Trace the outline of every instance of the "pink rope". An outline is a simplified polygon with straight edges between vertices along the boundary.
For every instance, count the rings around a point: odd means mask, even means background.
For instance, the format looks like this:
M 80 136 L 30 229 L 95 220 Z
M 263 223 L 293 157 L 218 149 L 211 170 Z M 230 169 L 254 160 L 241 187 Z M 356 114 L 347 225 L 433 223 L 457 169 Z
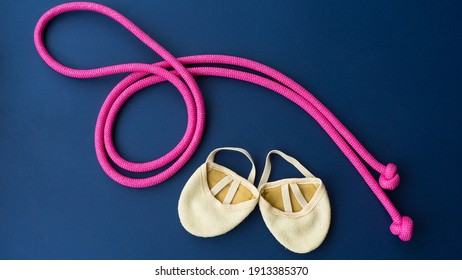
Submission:
M 201 92 L 193 76 L 214 76 L 235 79 L 259 85 L 275 91 L 298 105 L 316 120 L 350 161 L 377 197 L 393 220 L 390 231 L 404 241 L 411 240 L 413 229 L 413 221 L 409 217 L 401 215 L 382 189 L 392 190 L 398 186 L 399 178 L 396 165 L 392 164 L 383 165 L 375 159 L 353 135 L 325 106 L 303 87 L 278 71 L 260 63 L 239 57 L 220 55 L 199 55 L 176 58 L 124 16 L 103 5 L 87 2 L 73 2 L 54 7 L 48 11 L 39 19 L 34 32 L 34 41 L 39 54 L 46 63 L 57 72 L 70 77 L 79 78 L 92 78 L 122 73 L 131 73 L 114 87 L 106 99 L 98 116 L 95 132 L 95 145 L 98 161 L 108 176 L 122 185 L 135 188 L 142 188 L 158 184 L 168 179 L 181 169 L 194 153 L 200 142 L 203 133 L 205 121 L 205 107 Z M 61 64 L 50 55 L 43 42 L 43 32 L 49 21 L 58 15 L 72 11 L 91 11 L 103 14 L 117 21 L 165 60 L 153 64 L 131 63 L 84 70 L 70 68 Z M 120 109 L 130 96 L 142 89 L 167 80 L 176 87 L 183 97 L 187 108 L 188 119 L 186 132 L 176 147 L 162 157 L 149 162 L 138 163 L 129 161 L 121 157 L 114 147 L 112 132 L 116 117 Z M 168 168 L 153 176 L 145 178 L 132 178 L 119 173 L 111 164 L 110 160 L 122 169 L 133 172 L 144 172 L 156 170 L 169 164 Z M 378 183 L 363 162 L 381 174 Z M 238 66 L 258 73 L 258 74 L 226 68 L 223 66 Z M 195 67 L 196 64 L 212 64 L 216 67 Z

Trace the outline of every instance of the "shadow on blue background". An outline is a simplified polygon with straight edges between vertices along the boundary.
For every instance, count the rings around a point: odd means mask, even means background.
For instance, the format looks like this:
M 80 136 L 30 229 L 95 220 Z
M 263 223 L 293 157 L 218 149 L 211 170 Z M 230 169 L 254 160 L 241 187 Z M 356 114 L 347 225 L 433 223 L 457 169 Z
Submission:
M 304 111 L 275 93 L 253 85 L 217 78 L 198 78 L 207 105 L 207 126 L 201 145 L 189 163 L 169 181 L 151 188 L 138 190 L 121 187 L 105 175 L 96 159 L 93 142 L 93 131 L 99 109 L 107 94 L 123 75 L 87 80 L 70 79 L 54 72 L 39 57 L 33 44 L 33 29 L 40 15 L 61 1 L 1 1 L 0 6 L 0 35 L 0 178 L 0 259 L 460 259 L 462 250 L 460 235 L 462 227 L 460 171 L 462 132 L 461 93 L 462 53 L 460 1 L 294 1 L 289 4 L 282 1 L 102 1 L 131 19 L 176 56 L 221 53 L 246 57 L 272 66 L 304 85 L 332 110 L 380 161 L 397 163 L 402 180 L 401 187 L 388 194 L 401 212 L 415 219 L 415 235 L 411 242 L 403 243 L 389 232 L 390 218 L 359 175 L 326 134 Z M 296 157 L 325 182 L 332 203 L 333 217 L 330 233 L 320 248 L 306 255 L 298 255 L 286 250 L 270 235 L 257 209 L 236 230 L 211 240 L 192 237 L 180 225 L 177 213 L 177 201 L 183 185 L 212 149 L 221 146 L 240 146 L 250 151 L 261 173 L 267 151 L 276 148 Z M 54 55 L 66 65 L 84 68 L 126 62 L 152 62 L 160 59 L 121 27 L 105 17 L 89 13 L 74 13 L 60 17 L 51 24 L 47 33 L 47 44 Z M 116 144 L 122 155 L 131 160 L 144 161 L 158 157 L 170 150 L 180 139 L 186 126 L 186 110 L 180 95 L 171 85 L 163 84 L 145 90 L 130 99 L 119 115 L 115 134 Z M 237 154 L 224 153 L 217 159 L 245 175 L 248 171 L 248 163 Z M 298 174 L 288 165 L 276 158 L 274 179 Z

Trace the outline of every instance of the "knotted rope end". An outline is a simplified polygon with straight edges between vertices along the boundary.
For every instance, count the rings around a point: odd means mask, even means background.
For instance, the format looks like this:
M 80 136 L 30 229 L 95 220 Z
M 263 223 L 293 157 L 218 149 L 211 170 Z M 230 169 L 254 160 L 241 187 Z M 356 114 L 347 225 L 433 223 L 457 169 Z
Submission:
M 412 238 L 413 230 L 413 221 L 410 217 L 406 216 L 403 216 L 400 221 L 396 221 L 391 224 L 390 226 L 390 230 L 392 234 L 396 235 L 403 241 L 408 241 Z
M 379 179 L 379 183 L 382 188 L 388 190 L 393 190 L 399 185 L 400 181 L 400 177 L 398 173 L 397 172 L 397 166 L 392 163 L 388 163 L 386 167 L 384 172 L 380 175 Z

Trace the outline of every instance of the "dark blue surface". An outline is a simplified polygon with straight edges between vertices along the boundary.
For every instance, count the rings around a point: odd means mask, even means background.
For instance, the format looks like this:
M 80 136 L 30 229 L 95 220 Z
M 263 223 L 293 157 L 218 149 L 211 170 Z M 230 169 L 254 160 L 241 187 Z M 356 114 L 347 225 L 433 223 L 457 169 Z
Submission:
M 175 176 L 159 186 L 141 190 L 125 188 L 105 176 L 96 159 L 93 142 L 94 126 L 99 109 L 107 94 L 123 75 L 90 80 L 71 79 L 52 71 L 39 57 L 33 44 L 33 29 L 40 15 L 60 1 L 1 1 L 0 6 L 0 155 L 0 259 L 441 259 L 462 258 L 461 150 L 457 144 L 462 142 L 461 78 L 462 72 L 461 1 L 289 1 L 142 1 L 102 1 L 131 19 L 176 56 L 215 53 L 243 56 L 272 66 L 303 84 L 332 110 L 380 161 L 397 163 L 403 183 L 390 196 L 402 213 L 411 216 L 415 222 L 415 234 L 412 242 L 404 243 L 387 231 L 391 220 L 357 172 L 321 128 L 303 111 L 277 94 L 253 85 L 217 78 L 198 78 L 208 112 L 206 129 L 201 145 L 189 163 Z M 222 146 L 244 147 L 253 155 L 260 174 L 267 151 L 277 148 L 293 155 L 324 180 L 331 199 L 333 214 L 331 230 L 320 248 L 310 254 L 298 255 L 286 250 L 270 235 L 257 209 L 235 230 L 221 237 L 202 239 L 191 236 L 180 225 L 177 213 L 177 202 L 184 183 L 212 149 Z M 54 55 L 67 65 L 85 68 L 132 61 L 153 62 L 159 58 L 121 27 L 103 16 L 87 13 L 75 13 L 60 17 L 51 24 L 47 34 L 47 44 Z M 185 103 L 171 85 L 163 84 L 146 90 L 130 99 L 119 115 L 115 136 L 118 149 L 127 159 L 143 161 L 158 157 L 172 148 L 181 137 L 186 125 Z M 247 173 L 248 163 L 237 154 L 225 153 L 217 158 L 220 163 L 228 164 L 242 174 Z M 275 163 L 275 178 L 296 175 L 295 171 L 278 159 Z

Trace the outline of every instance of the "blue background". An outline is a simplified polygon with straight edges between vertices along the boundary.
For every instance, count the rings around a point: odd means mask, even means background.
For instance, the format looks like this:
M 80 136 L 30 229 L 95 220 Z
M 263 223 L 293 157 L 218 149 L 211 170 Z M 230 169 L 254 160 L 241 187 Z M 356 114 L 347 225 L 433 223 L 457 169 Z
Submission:
M 218 78 L 197 78 L 207 105 L 206 131 L 197 152 L 183 169 L 163 184 L 142 190 L 123 187 L 106 176 L 97 162 L 93 141 L 94 126 L 99 109 L 109 91 L 124 75 L 85 80 L 67 78 L 53 71 L 38 56 L 33 43 L 33 29 L 39 17 L 47 10 L 62 1 L 1 1 L 0 6 L 0 191 L 0 259 L 458 259 L 462 257 L 461 149 L 462 135 L 461 84 L 462 64 L 462 5 L 459 1 L 143 1 L 101 1 L 127 16 L 176 56 L 217 53 L 247 57 L 274 67 L 301 83 L 329 107 L 382 163 L 393 162 L 398 165 L 402 181 L 400 187 L 389 195 L 400 211 L 415 220 L 415 235 L 411 242 L 403 243 L 387 229 L 392 221 L 357 172 L 321 128 L 302 110 L 277 94 L 250 84 Z M 309 254 L 297 255 L 283 248 L 270 234 L 257 209 L 236 229 L 218 238 L 202 239 L 188 234 L 180 225 L 177 213 L 177 200 L 185 182 L 212 149 L 222 146 L 244 147 L 254 156 L 260 175 L 267 151 L 276 148 L 296 157 L 324 181 L 330 196 L 333 214 L 330 232 L 321 247 Z M 100 15 L 89 13 L 74 13 L 59 17 L 49 27 L 46 40 L 51 52 L 66 65 L 84 68 L 127 62 L 152 62 L 160 60 L 155 54 L 116 23 Z M 159 157 L 171 149 L 182 136 L 186 125 L 186 110 L 180 95 L 171 85 L 163 84 L 145 90 L 131 98 L 120 113 L 115 133 L 116 144 L 121 154 L 130 160 L 145 161 Z M 217 157 L 219 162 L 245 175 L 250 167 L 244 158 L 234 153 L 224 153 Z M 298 175 L 289 165 L 276 158 L 273 179 Z

